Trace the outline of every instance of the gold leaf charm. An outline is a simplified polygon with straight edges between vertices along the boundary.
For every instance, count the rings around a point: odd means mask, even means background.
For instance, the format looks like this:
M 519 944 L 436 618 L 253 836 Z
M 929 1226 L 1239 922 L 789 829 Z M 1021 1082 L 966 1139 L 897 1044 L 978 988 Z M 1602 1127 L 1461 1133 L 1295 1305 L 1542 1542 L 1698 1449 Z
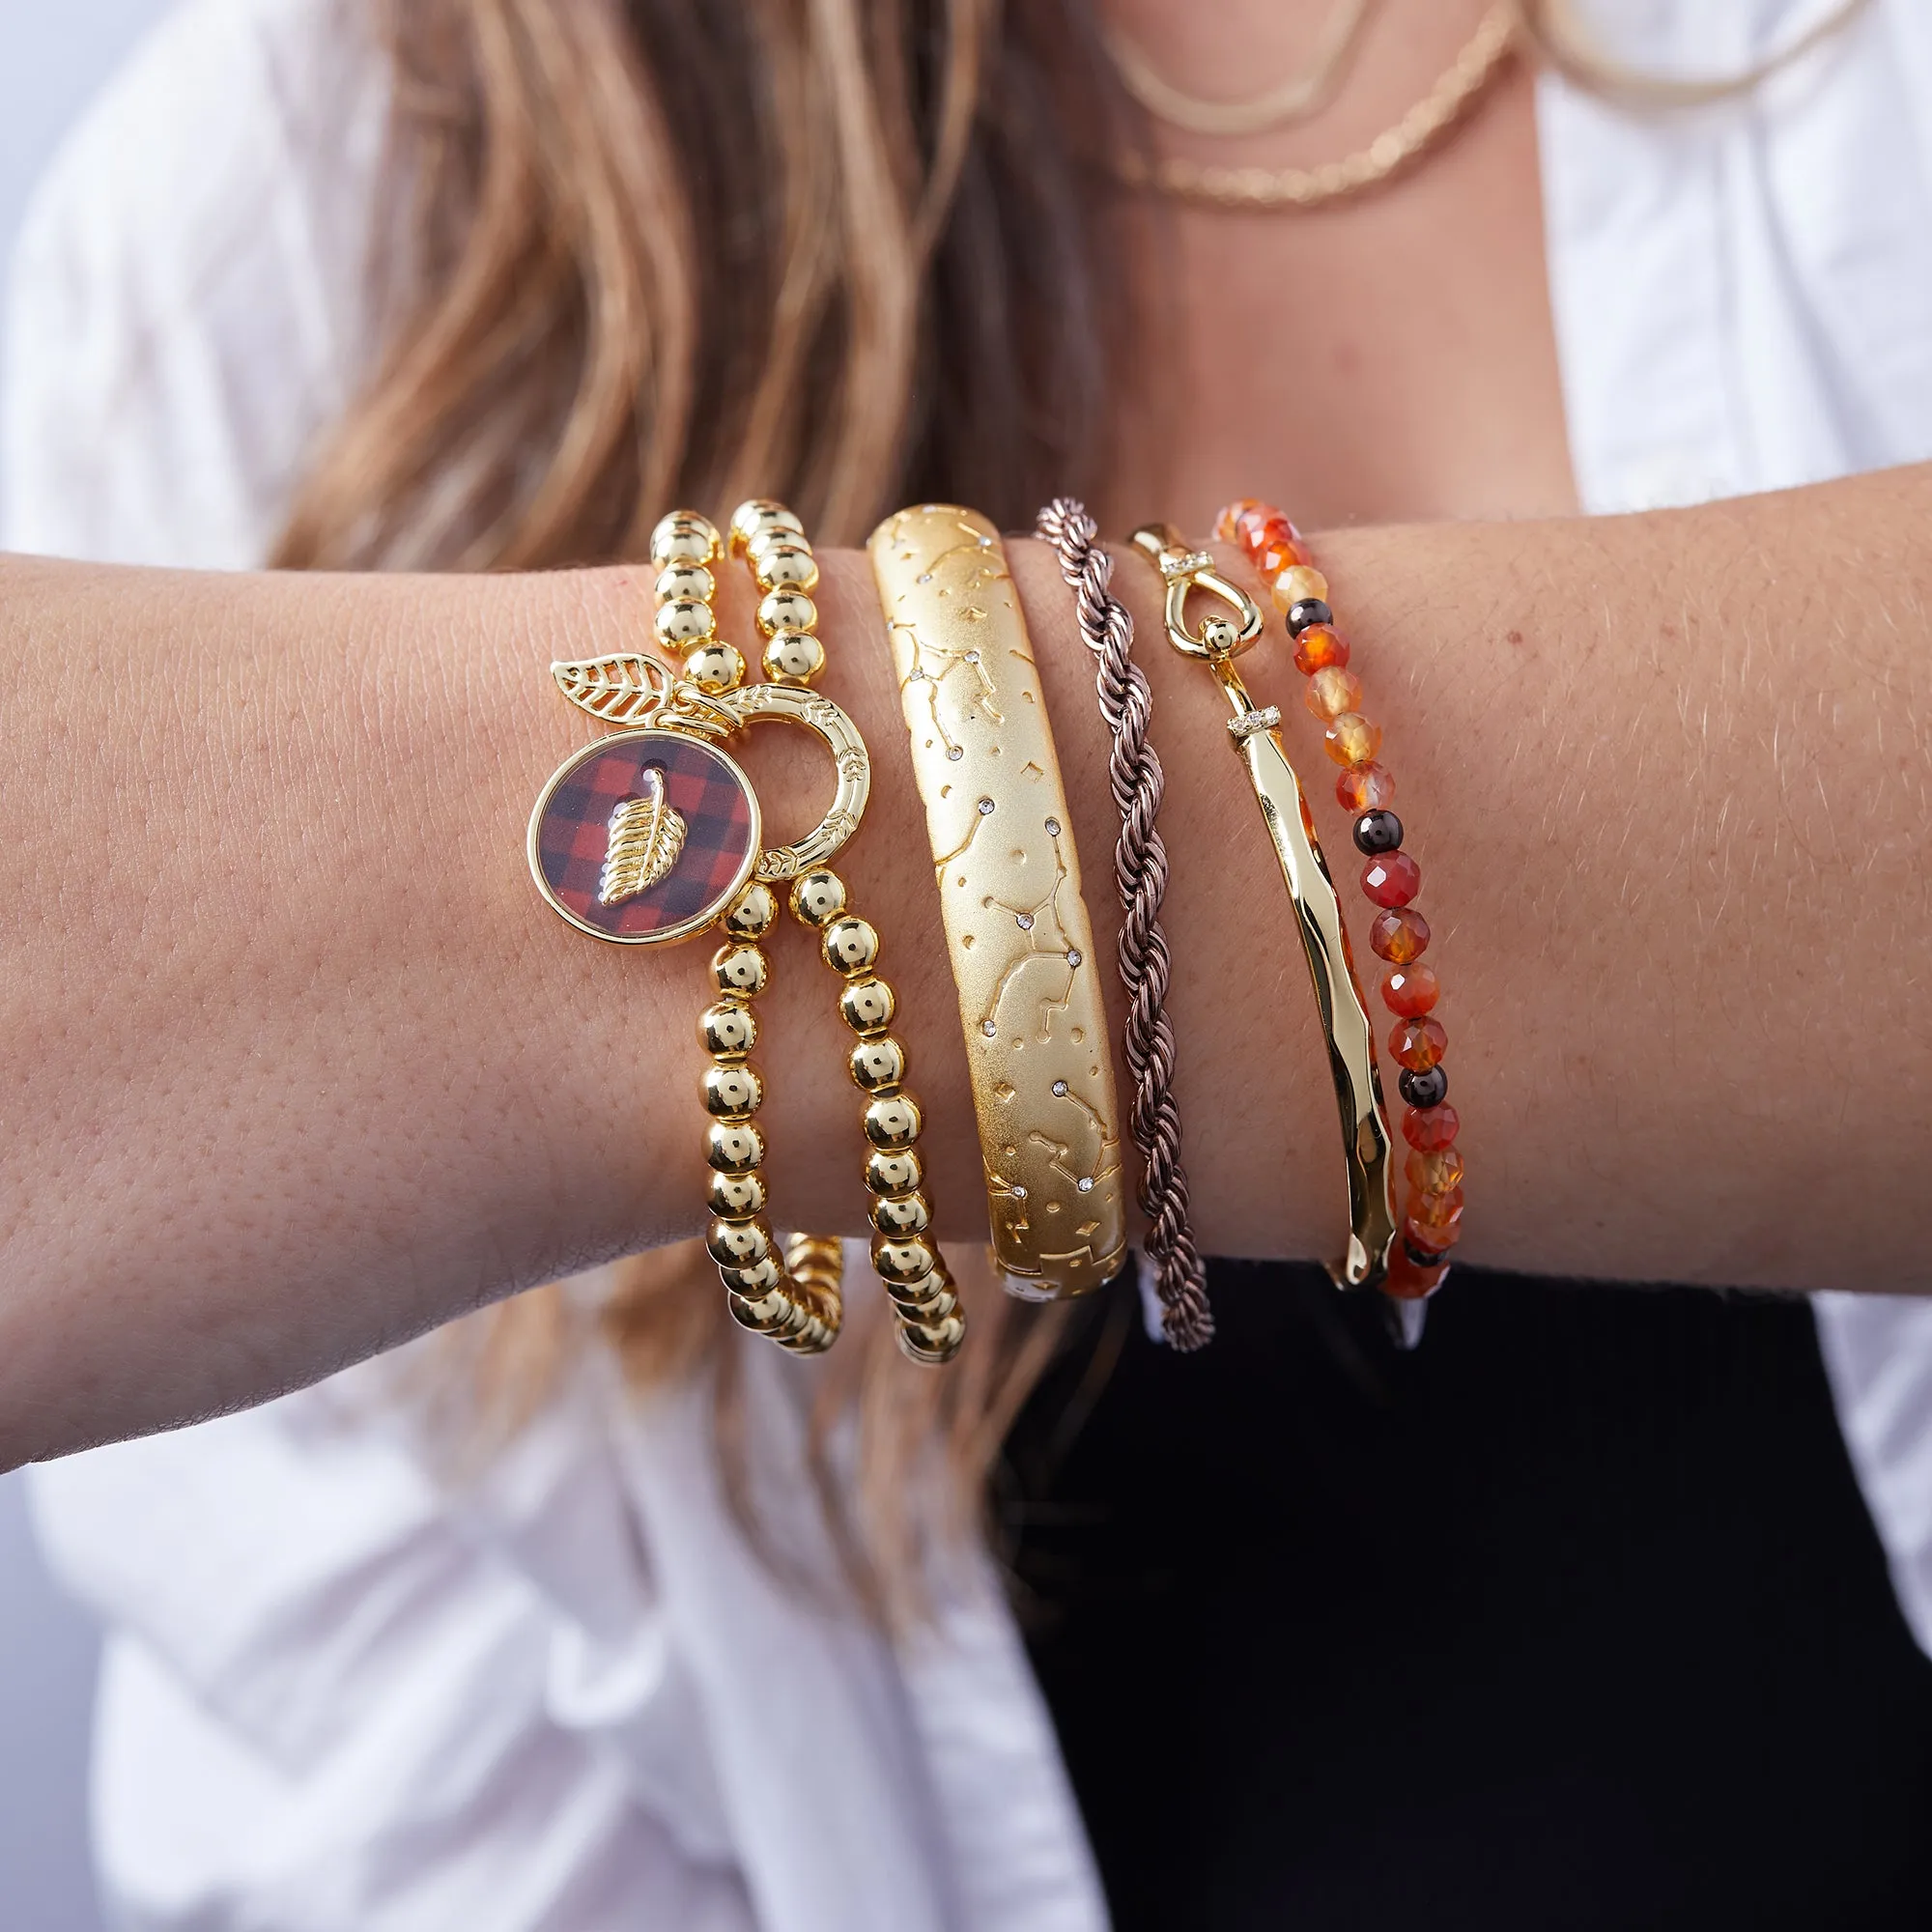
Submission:
M 642 795 L 621 801 L 611 813 L 608 847 L 600 880 L 599 902 L 608 908 L 637 897 L 664 879 L 676 864 L 687 838 L 687 822 L 668 802 L 661 773 L 647 768 L 640 776 Z
M 655 658 L 637 653 L 619 653 L 591 660 L 554 662 L 551 669 L 559 688 L 571 701 L 604 722 L 620 725 L 643 723 L 662 705 L 672 682 L 669 670 Z

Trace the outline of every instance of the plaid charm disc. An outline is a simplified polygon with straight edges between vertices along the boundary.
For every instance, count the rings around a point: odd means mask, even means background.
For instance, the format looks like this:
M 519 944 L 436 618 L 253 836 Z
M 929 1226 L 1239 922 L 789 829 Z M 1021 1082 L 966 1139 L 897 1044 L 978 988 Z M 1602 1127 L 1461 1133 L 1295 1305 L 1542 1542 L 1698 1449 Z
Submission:
M 686 938 L 713 923 L 753 873 L 759 847 L 760 812 L 749 781 L 732 757 L 701 739 L 661 730 L 641 730 L 605 738 L 575 755 L 555 773 L 535 804 L 528 834 L 528 857 L 537 886 L 554 909 L 578 928 L 618 944 L 645 944 Z M 684 822 L 684 841 L 668 870 L 646 889 L 608 905 L 600 898 L 614 819 L 627 803 L 649 795 L 655 771 L 668 804 Z

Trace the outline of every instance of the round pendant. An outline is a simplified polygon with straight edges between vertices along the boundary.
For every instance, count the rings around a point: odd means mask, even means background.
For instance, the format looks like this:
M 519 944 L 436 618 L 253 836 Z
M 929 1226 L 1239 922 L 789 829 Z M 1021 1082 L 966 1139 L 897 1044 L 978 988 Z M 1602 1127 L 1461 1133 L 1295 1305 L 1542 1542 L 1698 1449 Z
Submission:
M 528 859 L 537 887 L 554 909 L 572 924 L 597 937 L 622 944 L 663 943 L 690 937 L 714 923 L 752 875 L 759 852 L 760 815 L 755 795 L 739 764 L 717 747 L 681 733 L 645 729 L 603 739 L 575 755 L 554 774 L 536 801 L 528 830 Z

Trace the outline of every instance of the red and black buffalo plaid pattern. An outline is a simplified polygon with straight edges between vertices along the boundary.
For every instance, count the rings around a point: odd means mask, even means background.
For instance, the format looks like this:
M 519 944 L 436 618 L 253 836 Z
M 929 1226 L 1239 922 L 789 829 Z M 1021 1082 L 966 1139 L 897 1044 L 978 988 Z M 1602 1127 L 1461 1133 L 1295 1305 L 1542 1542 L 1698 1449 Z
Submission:
M 596 748 L 557 784 L 541 813 L 538 859 L 544 879 L 556 899 L 583 923 L 615 938 L 637 938 L 683 923 L 710 909 L 721 910 L 753 846 L 754 828 L 751 794 L 721 754 L 700 741 L 654 731 L 638 737 L 613 739 Z M 652 766 L 661 772 L 668 803 L 685 820 L 688 837 L 670 873 L 636 897 L 611 907 L 599 904 L 598 895 L 612 813 L 623 801 L 642 795 L 641 773 Z

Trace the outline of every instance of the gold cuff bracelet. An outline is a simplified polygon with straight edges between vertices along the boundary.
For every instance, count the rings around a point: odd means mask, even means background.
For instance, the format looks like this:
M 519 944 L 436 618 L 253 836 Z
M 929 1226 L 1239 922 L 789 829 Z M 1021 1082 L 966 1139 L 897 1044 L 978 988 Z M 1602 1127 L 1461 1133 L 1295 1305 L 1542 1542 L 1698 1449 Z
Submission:
M 879 526 L 868 545 L 891 641 L 937 877 L 965 1037 L 988 1194 L 994 1257 L 1013 1293 L 1041 1300 L 1083 1293 L 1107 1281 L 1125 1261 L 1120 1126 L 1100 982 L 1062 781 L 1025 622 L 996 529 L 980 514 L 956 506 L 927 505 L 904 509 Z

